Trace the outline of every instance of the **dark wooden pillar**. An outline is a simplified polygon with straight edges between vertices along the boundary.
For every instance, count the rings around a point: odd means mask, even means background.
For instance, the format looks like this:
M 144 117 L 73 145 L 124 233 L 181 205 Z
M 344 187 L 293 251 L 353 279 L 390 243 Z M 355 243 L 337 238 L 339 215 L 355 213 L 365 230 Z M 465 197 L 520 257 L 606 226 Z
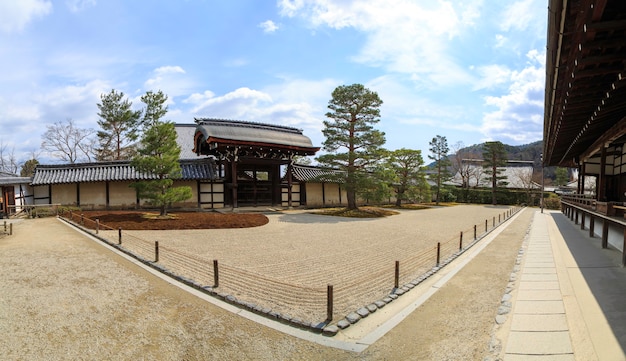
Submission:
M 585 229 L 585 211 L 581 211 L 581 225 L 580 229 L 583 230 Z
M 237 186 L 237 160 L 236 156 L 233 156 L 230 162 L 231 166 L 231 171 L 232 199 L 232 207 L 234 208 L 238 208 Z
M 579 173 L 580 186 L 580 190 L 579 192 L 580 194 L 584 194 L 585 192 L 585 180 L 586 164 L 583 162 L 582 162 Z
M 105 184 L 105 208 L 108 210 L 110 207 L 110 196 L 109 181 L 106 181 Z
M 601 152 L 600 171 L 599 175 L 598 196 L 599 201 L 607 201 L 606 194 L 606 148 L 602 146 Z
M 603 220 L 602 239 L 602 248 L 608 248 L 608 222 L 605 218 L 605 220 Z
M 290 158 L 290 161 L 287 167 L 287 182 L 288 188 L 287 192 L 288 196 L 288 207 L 292 209 L 292 162 Z M 282 205 L 282 189 L 280 193 L 281 201 L 281 207 Z
M 76 185 L 76 201 L 77 207 L 80 207 L 80 183 L 77 182 Z
M 594 233 L 595 221 L 595 217 L 591 214 L 590 213 L 590 218 L 589 233 L 589 237 L 592 238 L 596 235 Z

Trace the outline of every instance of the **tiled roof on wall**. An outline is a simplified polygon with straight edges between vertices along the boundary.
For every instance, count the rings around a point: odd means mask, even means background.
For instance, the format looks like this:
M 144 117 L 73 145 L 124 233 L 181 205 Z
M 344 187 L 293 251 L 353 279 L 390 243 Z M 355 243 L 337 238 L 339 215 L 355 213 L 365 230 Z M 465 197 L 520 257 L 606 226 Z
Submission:
M 36 169 L 32 182 L 33 186 L 42 185 L 87 182 L 112 181 L 133 181 L 155 179 L 156 177 L 152 175 L 138 171 L 130 165 L 130 161 L 115 161 L 113 162 L 87 163 L 54 165 L 38 165 Z M 216 179 L 215 164 L 213 160 L 209 158 L 195 160 L 180 160 L 182 171 L 182 180 L 211 180 Z
M 295 179 L 302 182 L 317 182 L 340 183 L 344 183 L 344 172 L 337 170 L 312 166 L 308 166 L 304 165 L 294 164 L 292 167 L 292 173 Z

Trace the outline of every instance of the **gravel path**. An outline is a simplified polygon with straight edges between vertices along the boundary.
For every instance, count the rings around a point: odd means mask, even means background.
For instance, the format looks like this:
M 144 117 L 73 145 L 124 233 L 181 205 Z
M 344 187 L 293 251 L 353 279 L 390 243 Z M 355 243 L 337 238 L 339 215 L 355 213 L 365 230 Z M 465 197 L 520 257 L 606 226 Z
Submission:
M 244 319 L 205 302 L 155 277 L 96 243 L 80 235 L 55 219 L 26 220 L 14 226 L 14 235 L 0 239 L 0 335 L 0 354 L 5 360 L 118 359 L 204 360 L 208 359 L 301 360 L 361 360 L 395 359 L 480 360 L 486 355 L 494 317 L 518 251 L 533 213 L 526 209 L 514 223 L 431 299 L 375 344 L 359 354 L 329 348 L 291 337 Z M 444 213 L 423 211 L 422 225 L 434 222 L 459 207 L 443 209 Z M 290 220 L 293 228 L 298 226 L 295 214 Z

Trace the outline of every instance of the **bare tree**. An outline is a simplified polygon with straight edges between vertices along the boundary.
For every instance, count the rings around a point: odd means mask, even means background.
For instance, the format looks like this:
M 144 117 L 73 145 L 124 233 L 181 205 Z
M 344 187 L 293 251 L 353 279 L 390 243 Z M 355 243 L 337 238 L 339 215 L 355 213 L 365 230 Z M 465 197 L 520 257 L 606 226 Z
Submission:
M 7 145 L 4 144 L 2 140 L 0 140 L 0 171 L 12 174 L 16 174 L 19 167 L 15 154 L 14 147 L 9 152 L 7 149 Z
M 78 161 L 86 161 L 91 162 L 95 155 L 94 149 L 96 140 L 94 138 L 95 130 L 91 129 L 86 129 L 77 127 L 72 119 L 68 119 L 64 122 L 56 122 L 52 125 L 47 125 L 47 130 L 42 137 L 42 148 L 48 152 L 53 156 L 69 163 L 75 163 Z
M 536 184 L 534 178 L 535 180 L 535 173 L 533 167 L 512 167 L 510 170 L 512 177 L 509 177 L 509 182 L 516 188 L 522 189 L 526 193 L 527 197 L 527 203 L 532 205 L 532 194 Z
M 473 164 L 478 157 L 474 154 L 470 152 L 462 151 L 464 147 L 463 143 L 459 141 L 452 146 L 452 155 L 450 156 L 451 166 L 453 170 L 454 174 L 458 174 L 461 179 L 461 188 L 470 188 L 470 181 L 472 174 L 475 170 Z

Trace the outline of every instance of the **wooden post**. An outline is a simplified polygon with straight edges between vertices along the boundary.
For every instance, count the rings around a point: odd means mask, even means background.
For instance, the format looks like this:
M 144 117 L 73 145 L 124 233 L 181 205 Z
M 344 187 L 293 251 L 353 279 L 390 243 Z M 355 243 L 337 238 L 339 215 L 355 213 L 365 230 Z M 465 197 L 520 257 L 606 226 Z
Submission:
M 218 260 L 216 259 L 214 261 L 213 259 L 213 264 L 214 282 L 214 286 L 212 287 L 216 288 L 219 287 L 219 277 Z
M 477 238 L 477 225 L 474 225 L 474 240 L 478 239 Z
M 492 227 L 495 227 L 495 223 L 496 225 L 495 221 L 495 217 L 494 215 L 492 223 Z
M 462 251 L 463 247 L 463 233 L 461 230 L 460 234 L 459 245 L 459 251 Z
M 329 322 L 333 319 L 333 285 L 329 284 L 327 286 L 327 317 L 326 321 Z
M 488 220 L 485 220 L 485 232 L 489 231 L 488 230 Z
M 580 229 L 583 230 L 584 230 L 585 224 L 585 213 L 583 210 L 581 213 L 581 224 Z
M 394 283 L 394 287 L 397 289 L 399 286 L 399 275 L 400 263 L 399 261 L 395 261 L 395 272 Z
M 603 221 L 602 240 L 602 248 L 608 248 L 608 221 L 606 220 Z
M 99 219 L 96 219 L 96 234 L 100 233 L 99 232 Z
M 118 229 L 118 245 L 121 245 L 122 243 L 122 229 L 120 226 Z
M 501 223 L 501 216 L 499 213 L 498 218 L 498 223 Z
M 153 262 L 158 263 L 159 261 L 159 246 L 158 241 L 155 241 L 155 261 Z
M 5 219 L 4 224 L 4 230 L 6 233 L 7 229 L 7 222 Z
M 438 267 L 440 263 L 440 242 L 438 242 L 437 245 L 437 253 L 436 266 Z
M 595 219 L 593 215 L 590 215 L 589 235 L 590 238 L 592 238 L 596 235 L 594 233 Z
M 80 218 L 80 224 L 84 226 L 84 215 L 85 214 L 81 213 Z
M 577 225 L 579 221 L 579 212 L 577 208 L 575 211 L 575 215 L 574 219 L 575 217 L 574 223 Z
M 13 223 L 10 223 L 9 226 L 9 235 L 12 235 L 13 231 L 12 233 L 13 229 Z
M 623 243 L 622 260 L 622 266 L 626 266 L 626 226 L 623 230 Z

